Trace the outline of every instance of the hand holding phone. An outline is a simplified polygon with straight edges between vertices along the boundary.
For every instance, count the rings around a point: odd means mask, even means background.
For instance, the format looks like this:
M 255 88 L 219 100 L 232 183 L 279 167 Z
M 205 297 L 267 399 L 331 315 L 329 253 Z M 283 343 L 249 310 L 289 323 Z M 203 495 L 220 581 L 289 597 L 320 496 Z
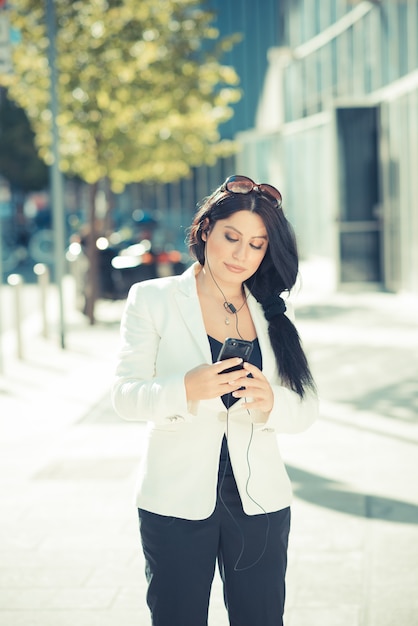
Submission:
M 243 361 L 248 361 L 250 357 L 253 347 L 252 342 L 233 338 L 227 338 L 224 343 L 217 359 L 217 365 L 202 364 L 194 368 L 186 373 L 185 378 L 186 394 L 188 402 L 198 401 L 221 396 L 227 393 L 233 392 L 237 385 L 230 386 L 230 379 L 228 376 L 220 378 L 217 374 L 222 374 L 238 370 L 244 373 L 236 374 L 231 378 L 237 378 L 240 380 L 247 376 L 242 363 L 219 371 L 219 362 L 236 357 L 243 359 Z

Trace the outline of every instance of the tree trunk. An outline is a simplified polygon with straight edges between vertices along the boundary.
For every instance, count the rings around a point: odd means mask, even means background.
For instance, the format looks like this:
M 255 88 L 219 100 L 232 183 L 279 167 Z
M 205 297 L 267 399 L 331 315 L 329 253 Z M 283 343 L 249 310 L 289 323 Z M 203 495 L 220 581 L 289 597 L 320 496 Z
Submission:
M 97 299 L 99 274 L 98 276 L 98 250 L 96 244 L 97 239 L 96 224 L 96 195 L 99 184 L 95 183 L 90 186 L 89 201 L 89 211 L 88 230 L 86 244 L 86 254 L 88 261 L 88 265 L 86 285 L 86 292 L 85 313 L 88 318 L 91 325 L 95 324 L 95 304 Z
M 106 178 L 105 181 L 106 209 L 106 212 L 104 220 L 104 231 L 107 235 L 113 232 L 114 227 L 113 220 L 113 211 L 115 203 L 114 200 L 114 195 L 112 191 L 110 186 L 110 182 L 109 178 Z

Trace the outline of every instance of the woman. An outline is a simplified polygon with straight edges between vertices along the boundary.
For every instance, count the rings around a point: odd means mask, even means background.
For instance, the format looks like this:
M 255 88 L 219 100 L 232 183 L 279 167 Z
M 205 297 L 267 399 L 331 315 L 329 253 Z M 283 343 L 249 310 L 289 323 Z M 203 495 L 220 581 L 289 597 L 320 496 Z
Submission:
M 201 203 L 188 233 L 189 250 L 197 262 L 181 275 L 138 283 L 131 288 L 121 326 L 122 344 L 113 391 L 114 408 L 123 418 L 148 422 L 139 474 L 137 501 L 148 585 L 147 600 L 154 626 L 206 626 L 210 591 L 217 560 L 223 582 L 225 603 L 231 626 L 280 626 L 283 617 L 291 493 L 290 483 L 278 449 L 277 433 L 297 433 L 309 427 L 317 416 L 317 401 L 313 379 L 289 311 L 280 295 L 294 287 L 298 272 L 298 258 L 294 234 L 282 211 L 280 191 L 267 184 L 256 184 L 245 176 L 234 175 Z M 236 357 L 218 361 L 221 345 L 228 336 L 253 342 L 250 363 Z

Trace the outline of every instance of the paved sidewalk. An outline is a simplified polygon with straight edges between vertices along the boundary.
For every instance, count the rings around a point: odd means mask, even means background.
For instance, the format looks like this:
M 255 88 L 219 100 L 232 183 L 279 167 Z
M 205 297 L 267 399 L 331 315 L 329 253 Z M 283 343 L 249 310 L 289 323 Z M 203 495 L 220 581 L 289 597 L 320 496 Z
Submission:
M 321 420 L 304 435 L 282 437 L 282 448 L 295 489 L 289 560 L 286 626 L 418 626 L 418 597 L 415 590 L 418 571 L 418 300 L 380 293 L 304 294 L 296 299 L 298 326 L 309 354 L 322 397 Z M 67 350 L 60 350 L 55 334 L 44 340 L 34 324 L 27 342 L 24 361 L 18 361 L 10 351 L 5 360 L 5 373 L 0 379 L 0 625 L 9 626 L 149 626 L 142 562 L 132 495 L 143 426 L 124 422 L 115 416 L 108 400 L 117 346 L 121 303 L 101 303 L 98 308 L 98 325 L 91 327 L 72 309 L 68 311 Z M 213 587 L 209 626 L 227 626 L 218 576 Z

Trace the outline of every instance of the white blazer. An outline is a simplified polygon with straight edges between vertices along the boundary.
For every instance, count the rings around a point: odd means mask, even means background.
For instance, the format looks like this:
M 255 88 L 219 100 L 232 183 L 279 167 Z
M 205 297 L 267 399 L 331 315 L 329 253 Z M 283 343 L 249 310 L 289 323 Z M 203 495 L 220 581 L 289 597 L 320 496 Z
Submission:
M 248 304 L 258 336 L 262 357 L 263 373 L 271 384 L 274 394 L 274 405 L 266 423 L 261 422 L 261 415 L 244 408 L 242 398 L 227 411 L 220 397 L 191 404 L 187 403 L 184 379 L 185 373 L 203 363 L 212 363 L 211 351 L 201 312 L 195 277 L 201 266 L 196 263 L 181 275 L 141 282 L 131 286 L 121 324 L 121 346 L 112 393 L 113 407 L 124 419 L 148 422 L 140 464 L 136 500 L 137 507 L 159 514 L 195 520 L 208 518 L 215 509 L 219 459 L 223 435 L 227 435 L 230 458 L 244 510 L 249 515 L 275 511 L 287 507 L 291 501 L 291 485 L 278 448 L 277 434 L 302 432 L 317 418 L 318 403 L 315 394 L 307 394 L 303 401 L 296 393 L 281 385 L 273 352 L 268 337 L 268 326 L 260 304 L 249 294 Z

